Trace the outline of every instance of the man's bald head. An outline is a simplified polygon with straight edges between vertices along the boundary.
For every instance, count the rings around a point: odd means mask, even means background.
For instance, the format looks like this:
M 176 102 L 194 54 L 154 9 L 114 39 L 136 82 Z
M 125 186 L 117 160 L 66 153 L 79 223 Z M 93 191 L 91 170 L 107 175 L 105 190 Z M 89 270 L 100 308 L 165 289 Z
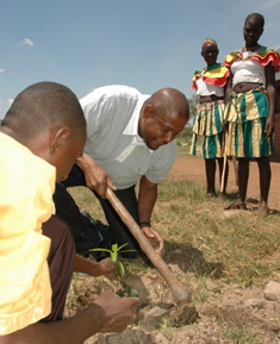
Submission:
M 178 90 L 173 88 L 163 88 L 153 94 L 145 101 L 141 110 L 138 129 L 139 134 L 150 149 L 154 150 L 165 144 L 167 144 L 176 138 L 177 134 L 183 130 L 189 118 L 189 105 L 186 96 Z
M 185 95 L 180 91 L 174 88 L 163 88 L 152 94 L 150 98 L 146 101 L 144 105 L 151 104 L 158 115 L 165 117 L 171 113 L 173 118 L 180 117 L 186 117 L 186 122 L 189 118 L 189 108 L 188 101 Z

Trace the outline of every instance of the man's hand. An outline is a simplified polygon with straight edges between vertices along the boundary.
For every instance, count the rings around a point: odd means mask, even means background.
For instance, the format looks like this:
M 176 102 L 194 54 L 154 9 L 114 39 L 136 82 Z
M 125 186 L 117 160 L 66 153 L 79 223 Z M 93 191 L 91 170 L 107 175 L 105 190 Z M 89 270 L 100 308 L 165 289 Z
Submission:
M 96 262 L 90 259 L 84 258 L 84 257 L 77 254 L 75 256 L 75 262 L 74 271 L 79 272 L 85 273 L 91 276 L 96 277 L 103 275 L 110 279 L 116 279 L 118 274 L 118 268 L 116 263 L 110 258 L 109 257 L 104 259 L 99 262 Z
M 118 268 L 116 262 L 113 261 L 110 257 L 106 258 L 97 263 L 96 268 L 95 266 L 96 272 L 99 275 L 103 275 L 112 280 L 117 278 L 118 274 Z M 97 276 L 96 274 L 95 276 Z
M 139 304 L 139 299 L 135 298 L 121 298 L 114 294 L 107 292 L 100 295 L 89 308 L 88 311 L 93 314 L 93 317 L 95 317 L 99 324 L 99 328 L 98 332 L 117 332 L 125 330 L 130 320 L 134 313 L 133 308 Z
M 62 344 L 77 344 L 84 343 L 87 338 L 99 332 L 119 332 L 125 330 L 130 320 L 134 314 L 134 307 L 139 304 L 139 299 L 135 298 L 121 298 L 114 294 L 106 292 L 100 296 L 85 310 L 73 316 L 62 321 L 45 322 L 39 322 L 28 326 L 22 329 L 0 337 L 0 344 L 47 344 L 51 343 Z
M 82 157 L 78 158 L 76 162 L 79 167 L 83 170 L 86 182 L 87 187 L 93 190 L 102 198 L 106 199 L 106 191 L 108 186 L 115 191 L 116 187 L 112 183 L 110 177 L 106 171 L 91 158 L 91 157 L 84 153 Z
M 145 226 L 141 228 L 146 237 L 149 239 L 152 245 L 158 254 L 161 255 L 163 251 L 164 245 L 164 241 L 160 234 L 155 230 L 151 227 L 147 226 Z

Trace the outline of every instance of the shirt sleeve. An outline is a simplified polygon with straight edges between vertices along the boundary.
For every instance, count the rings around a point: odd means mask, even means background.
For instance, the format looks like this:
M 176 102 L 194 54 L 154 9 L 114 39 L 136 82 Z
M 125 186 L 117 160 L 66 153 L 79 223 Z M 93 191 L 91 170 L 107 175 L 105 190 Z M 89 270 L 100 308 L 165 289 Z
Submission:
M 1 164 L 0 191 L 1 196 L 0 203 L 1 214 L 0 231 L 0 335 L 8 334 L 14 332 L 40 320 L 49 314 L 51 310 L 51 288 L 47 260 L 50 244 L 50 239 L 41 234 L 41 224 L 50 217 L 54 210 L 52 199 L 55 183 L 55 171 L 53 167 L 30 153 L 30 159 L 25 155 L 23 159 L 11 159 L 9 164 L 5 159 L 5 164 Z

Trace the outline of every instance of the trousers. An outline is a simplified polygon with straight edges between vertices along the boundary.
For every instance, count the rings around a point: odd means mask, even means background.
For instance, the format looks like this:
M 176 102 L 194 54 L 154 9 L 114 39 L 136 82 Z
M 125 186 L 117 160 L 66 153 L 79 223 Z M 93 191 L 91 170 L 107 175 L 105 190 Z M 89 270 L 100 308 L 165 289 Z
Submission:
M 52 290 L 52 309 L 50 314 L 45 318 L 40 321 L 45 322 L 50 322 L 62 320 L 66 299 L 74 268 L 75 254 L 75 245 L 71 231 L 65 222 L 56 215 L 54 215 L 42 225 L 43 234 L 51 239 L 50 251 L 48 257 L 48 262 L 50 273 L 50 278 Z
M 57 185 L 54 197 L 54 201 L 57 214 L 65 220 L 69 225 L 73 234 L 77 251 L 80 255 L 91 248 L 102 247 L 108 248 L 113 243 L 120 245 L 127 244 L 124 249 L 132 252 L 121 253 L 122 257 L 133 258 L 138 257 L 139 245 L 127 227 L 120 218 L 108 200 L 102 198 L 93 191 L 94 194 L 98 199 L 104 212 L 108 225 L 108 227 L 95 220 L 91 221 L 81 214 L 74 200 L 67 190 L 68 187 L 82 186 L 86 186 L 86 183 L 83 171 L 76 165 L 74 165 L 69 175 L 67 180 L 62 183 Z M 116 195 L 124 205 L 136 222 L 138 223 L 138 202 L 135 191 L 135 186 L 122 190 L 116 190 Z

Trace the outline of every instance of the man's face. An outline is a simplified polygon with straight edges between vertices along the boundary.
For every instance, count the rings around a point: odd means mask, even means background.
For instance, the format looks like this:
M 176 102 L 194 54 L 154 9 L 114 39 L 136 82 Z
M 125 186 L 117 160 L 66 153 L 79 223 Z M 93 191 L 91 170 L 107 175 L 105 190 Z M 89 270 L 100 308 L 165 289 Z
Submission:
M 179 116 L 177 117 L 171 114 L 166 116 L 160 116 L 154 113 L 149 116 L 150 117 L 146 119 L 142 122 L 141 131 L 142 137 L 147 146 L 151 149 L 154 150 L 158 149 L 161 146 L 167 144 L 173 140 L 174 140 L 178 133 L 181 132 L 186 124 L 187 120 L 184 116 Z
M 263 32 L 263 28 L 259 21 L 258 21 L 253 17 L 250 18 L 246 20 L 243 28 L 243 32 L 244 40 L 246 44 L 247 47 L 253 47 L 257 46 L 259 38 L 260 38 Z
M 56 181 L 59 182 L 66 180 L 71 170 L 73 165 L 77 159 L 83 154 L 83 150 L 86 140 L 86 134 L 83 130 L 75 135 L 71 135 L 64 141 L 62 145 L 60 145 L 54 155 L 53 159 L 51 163 L 56 167 Z

